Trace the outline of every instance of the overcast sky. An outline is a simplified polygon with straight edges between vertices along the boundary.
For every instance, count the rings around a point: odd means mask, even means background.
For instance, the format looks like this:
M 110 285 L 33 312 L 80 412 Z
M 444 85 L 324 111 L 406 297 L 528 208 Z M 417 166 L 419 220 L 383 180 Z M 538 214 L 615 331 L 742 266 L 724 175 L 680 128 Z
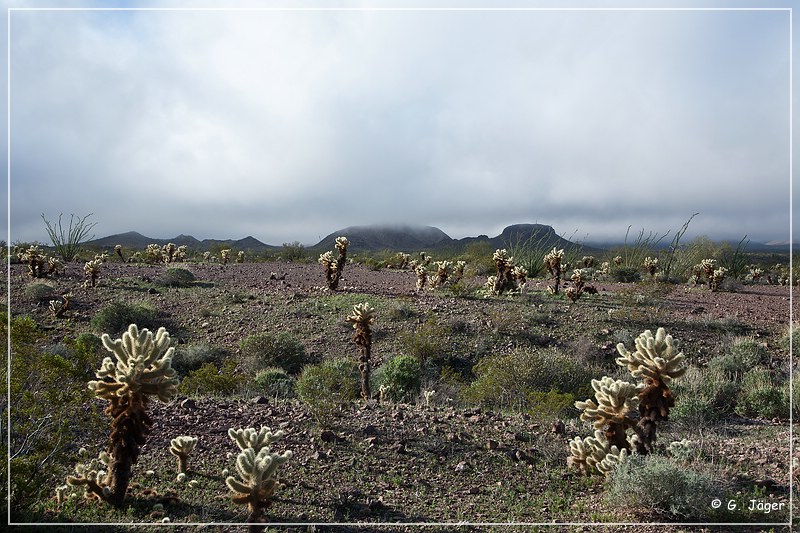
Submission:
M 188 233 L 198 238 L 239 238 L 249 235 L 272 245 L 296 240 L 308 245 L 344 226 L 380 223 L 433 224 L 455 238 L 480 234 L 497 235 L 509 224 L 535 222 L 552 225 L 559 234 L 591 241 L 622 240 L 626 230 L 675 231 L 696 211 L 688 236 L 704 234 L 717 239 L 789 240 L 789 13 L 785 11 L 363 11 L 11 11 L 11 79 L 11 242 L 38 240 L 49 244 L 42 219 L 93 213 L 95 237 L 132 230 L 160 239 Z M 187 6 L 176 2 L 136 2 L 135 6 Z M 399 6 L 404 4 L 341 2 L 342 6 Z M 505 5 L 546 6 L 533 1 Z M 239 6 L 279 4 L 227 2 Z M 613 4 L 646 7 L 650 2 Z M 99 5 L 74 1 L 69 6 Z

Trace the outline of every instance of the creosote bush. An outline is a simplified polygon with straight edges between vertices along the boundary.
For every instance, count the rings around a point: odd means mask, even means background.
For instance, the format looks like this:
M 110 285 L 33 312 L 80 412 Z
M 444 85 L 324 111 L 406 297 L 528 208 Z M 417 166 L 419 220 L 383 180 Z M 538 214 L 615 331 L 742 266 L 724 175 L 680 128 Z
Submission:
M 294 380 L 284 369 L 277 367 L 269 367 L 258 371 L 254 378 L 254 383 L 257 388 L 257 393 L 273 398 L 288 398 L 292 396 L 294 385 Z
M 263 333 L 251 336 L 243 340 L 240 346 L 244 365 L 249 371 L 256 371 L 271 367 L 280 367 L 290 374 L 296 374 L 301 370 L 306 358 L 306 352 L 301 342 L 289 332 L 279 332 L 277 333 Z
M 375 371 L 375 381 L 378 389 L 381 393 L 381 399 L 392 401 L 410 401 L 418 395 L 421 387 L 422 370 L 419 361 L 414 356 L 400 355 L 391 359 Z
M 156 310 L 148 304 L 144 303 L 130 304 L 119 302 L 114 302 L 103 308 L 91 319 L 90 324 L 95 331 L 110 332 L 117 334 L 125 330 L 129 324 L 135 323 L 144 328 L 148 328 L 152 329 L 157 326 L 158 314 Z
M 182 288 L 189 287 L 196 281 L 195 275 L 187 269 L 177 267 L 167 268 L 167 270 L 157 279 L 156 283 L 161 286 Z
M 226 359 L 219 368 L 213 363 L 205 363 L 199 369 L 191 371 L 181 382 L 179 389 L 180 393 L 189 396 L 199 396 L 203 395 L 216 396 L 228 396 L 236 393 L 242 388 L 247 379 L 237 368 L 236 362 L 231 359 Z
M 332 422 L 331 417 L 343 405 L 351 402 L 358 398 L 360 390 L 360 372 L 356 362 L 349 358 L 338 358 L 325 361 L 319 364 L 305 366 L 295 382 L 295 391 L 299 399 L 305 403 L 318 424 L 325 426 Z

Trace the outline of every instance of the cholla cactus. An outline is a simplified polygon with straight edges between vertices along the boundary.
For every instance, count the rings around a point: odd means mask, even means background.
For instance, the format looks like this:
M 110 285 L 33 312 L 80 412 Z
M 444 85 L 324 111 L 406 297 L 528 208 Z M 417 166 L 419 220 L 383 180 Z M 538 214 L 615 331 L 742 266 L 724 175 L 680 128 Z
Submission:
M 72 292 L 67 292 L 61 295 L 62 299 L 61 301 L 57 300 L 49 300 L 49 308 L 50 310 L 56 318 L 60 318 L 70 309 L 70 305 L 72 296 Z
M 116 254 L 121 260 L 124 264 L 127 262 L 123 254 L 122 249 L 123 248 L 120 244 L 116 244 L 118 245 L 115 245 L 114 250 Z
M 602 275 L 606 275 L 610 274 L 610 263 L 608 262 L 602 262 L 599 269 L 598 268 L 597 273 Z
M 516 288 L 512 274 L 514 267 L 513 257 L 509 256 L 506 249 L 497 249 L 493 254 L 492 258 L 496 266 L 496 272 L 495 281 L 492 290 L 494 294 L 501 294 L 506 290 L 512 290 Z
M 182 245 L 177 248 L 177 249 L 174 256 L 174 260 L 177 262 L 182 262 L 186 260 L 187 254 L 187 249 L 188 249 L 186 245 Z
M 338 252 L 338 258 L 334 261 L 332 252 L 326 252 L 320 255 L 318 262 L 324 266 L 326 281 L 330 290 L 337 290 L 346 261 L 346 254 L 349 243 L 348 239 L 344 236 L 336 237 L 335 246 Z
M 652 277 L 654 277 L 658 267 L 658 260 L 659 259 L 647 256 L 643 262 L 643 266 L 646 272 Z
M 203 257 L 203 261 L 208 262 L 211 260 L 211 252 L 207 251 L 205 251 L 202 256 Z
M 595 391 L 596 403 L 590 399 L 575 402 L 576 407 L 584 411 L 581 415 L 581 419 L 592 422 L 596 430 L 605 430 L 604 437 L 611 445 L 626 449 L 630 449 L 630 442 L 627 435 L 627 430 L 634 427 L 636 423 L 634 416 L 639 402 L 637 395 L 645 386 L 637 385 L 605 376 L 599 380 L 592 380 L 592 387 Z
M 162 259 L 164 263 L 169 264 L 175 262 L 175 257 L 177 250 L 177 246 L 171 242 L 163 246 L 162 251 Z
M 244 263 L 245 261 L 245 252 L 243 251 L 239 251 L 237 255 L 236 263 Z
M 47 260 L 48 268 L 48 274 L 58 274 L 63 268 L 63 264 L 57 258 L 53 257 L 49 257 Z
M 418 263 L 424 266 L 428 266 L 431 262 L 432 258 L 425 253 L 427 252 L 422 251 L 418 253 L 420 258 Z
M 435 278 L 433 278 L 432 284 L 434 288 L 436 287 L 443 286 L 447 282 L 448 278 L 452 271 L 453 265 L 451 261 L 444 260 L 442 261 L 433 262 L 437 269 Z
M 564 249 L 557 250 L 555 246 L 553 250 L 544 256 L 544 262 L 547 269 L 550 274 L 554 279 L 555 283 L 551 291 L 554 294 L 558 294 L 559 287 L 563 270 L 562 262 L 564 257 Z
M 75 475 L 65 477 L 68 486 L 85 486 L 85 497 L 88 499 L 96 499 L 94 498 L 106 499 L 111 496 L 111 489 L 104 483 L 107 475 L 106 470 L 111 462 L 111 456 L 106 452 L 101 452 L 98 456 L 87 463 L 80 463 L 75 466 Z
M 747 278 L 751 281 L 755 283 L 759 282 L 764 274 L 764 270 L 760 268 L 756 265 L 749 265 L 748 268 L 749 272 Z
M 147 329 L 140 330 L 132 323 L 120 339 L 112 340 L 108 334 L 103 334 L 101 338 L 104 347 L 114 354 L 116 361 L 107 356 L 96 374 L 98 380 L 89 382 L 89 388 L 97 398 L 108 400 L 109 404 L 105 411 L 113 420 L 108 449 L 111 460 L 108 473 L 104 479 L 98 496 L 116 506 L 121 506 L 131 477 L 131 466 L 138 459 L 139 449 L 145 442 L 153 423 L 146 411 L 149 397 L 154 396 L 165 403 L 173 399 L 177 393 L 178 378 L 171 365 L 174 352 L 169 334 L 162 326 L 155 335 Z
M 594 436 L 585 437 L 585 438 L 576 437 L 568 443 L 571 454 L 567 461 L 568 466 L 578 469 L 583 475 L 588 476 L 597 472 L 596 465 L 605 457 L 607 444 L 601 430 L 596 430 Z
M 619 266 L 623 264 L 623 260 L 622 256 L 618 256 L 620 255 L 616 256 L 612 259 L 613 263 L 617 266 Z
M 515 266 L 512 270 L 511 275 L 516 285 L 520 287 L 525 284 L 527 280 L 528 272 L 524 267 L 520 266 Z
M 223 264 L 227 264 L 230 258 L 230 254 L 231 250 L 229 249 L 222 249 L 220 252 L 221 261 Z
M 637 431 L 640 441 L 637 445 L 639 453 L 648 453 L 656 437 L 656 422 L 668 419 L 669 410 L 674 404 L 674 397 L 668 386 L 672 380 L 681 376 L 686 372 L 687 367 L 684 354 L 678 351 L 677 342 L 660 327 L 654 337 L 650 330 L 643 331 L 635 341 L 636 352 L 629 352 L 621 342 L 616 346 L 621 357 L 616 360 L 619 365 L 627 368 L 633 376 L 643 379 L 645 387 L 639 394 L 639 410 L 640 418 Z
M 17 253 L 17 258 L 22 262 L 28 264 L 28 274 L 34 278 L 41 278 L 46 277 L 49 272 L 48 265 L 48 258 L 37 245 L 31 245 L 26 251 Z
M 188 456 L 194 449 L 198 441 L 197 437 L 187 436 L 179 436 L 171 440 L 169 452 L 176 457 L 178 462 L 178 473 L 186 473 L 187 471 Z
M 466 262 L 460 260 L 455 263 L 451 277 L 451 283 L 454 284 L 459 283 L 463 277 L 466 265 Z
M 565 294 L 573 303 L 585 292 L 592 294 L 596 294 L 597 292 L 596 288 L 592 286 L 587 286 L 586 282 L 589 278 L 589 271 L 586 269 L 575 269 L 571 277 L 573 287 L 569 287 L 565 290 Z
M 240 438 L 243 432 L 256 433 L 254 428 L 249 428 L 245 430 L 229 430 L 229 434 L 242 451 L 238 456 L 236 462 L 236 468 L 239 478 L 228 476 L 225 480 L 226 484 L 232 492 L 232 501 L 238 504 L 247 505 L 249 510 L 248 522 L 254 524 L 262 522 L 264 518 L 264 513 L 271 503 L 275 491 L 278 485 L 277 468 L 292 457 L 292 452 L 287 450 L 282 454 L 270 452 L 269 444 L 284 433 L 279 431 L 275 434 L 270 434 L 273 439 L 258 449 L 251 447 L 243 447 Z M 252 525 L 249 531 L 259 531 L 262 529 Z M 265 432 L 263 426 L 260 432 Z
M 398 252 L 396 256 L 397 262 L 396 269 L 404 269 L 408 268 L 411 260 L 410 254 L 402 252 Z
M 359 351 L 359 369 L 361 373 L 361 394 L 363 399 L 367 400 L 371 397 L 369 380 L 371 369 L 371 331 L 370 326 L 374 321 L 374 314 L 375 310 L 368 303 L 354 305 L 353 314 L 347 317 L 347 322 L 352 322 L 355 330 L 356 330 L 352 339 L 357 346 Z
M 87 282 L 90 282 L 91 287 L 95 287 L 98 278 L 102 267 L 102 260 L 96 258 L 92 260 L 85 263 L 84 268 L 84 272 L 87 278 Z
M 592 268 L 595 262 L 595 258 L 592 256 L 583 256 L 581 262 L 582 260 L 583 266 L 586 268 Z
M 228 433 L 229 437 L 236 443 L 240 450 L 244 450 L 248 448 L 252 448 L 257 452 L 264 448 L 269 446 L 284 435 L 284 431 L 280 430 L 274 432 L 266 426 L 262 426 L 259 430 L 252 428 L 243 428 L 237 429 L 229 428 Z
M 605 476 L 609 476 L 619 464 L 623 463 L 627 458 L 629 454 L 628 450 L 624 448 L 619 448 L 616 446 L 611 446 L 607 451 L 605 457 L 595 465 L 598 471 Z
M 415 268 L 415 273 L 417 277 L 416 288 L 419 291 L 423 290 L 427 283 L 427 270 L 425 266 L 419 263 Z
M 709 284 L 710 289 L 713 292 L 717 291 L 721 282 L 725 279 L 728 269 L 723 267 L 719 267 L 713 271 Z
M 163 261 L 162 251 L 161 247 L 157 244 L 150 244 L 146 246 L 143 256 L 145 262 L 151 264 Z

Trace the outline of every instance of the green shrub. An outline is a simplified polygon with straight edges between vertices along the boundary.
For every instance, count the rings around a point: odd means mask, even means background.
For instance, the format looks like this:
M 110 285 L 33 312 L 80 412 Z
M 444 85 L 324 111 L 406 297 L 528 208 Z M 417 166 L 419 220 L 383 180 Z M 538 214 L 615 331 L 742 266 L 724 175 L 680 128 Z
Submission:
M 8 479 L 6 467 L 10 466 L 10 498 L 11 520 L 19 522 L 40 521 L 31 514 L 33 505 L 50 497 L 54 486 L 53 473 L 70 471 L 74 458 L 68 451 L 77 442 L 83 442 L 87 435 L 103 434 L 102 423 L 99 410 L 92 400 L 92 395 L 87 386 L 87 369 L 96 367 L 96 356 L 74 341 L 66 339 L 60 347 L 65 355 L 42 352 L 37 346 L 46 337 L 31 318 L 14 316 L 11 320 L 11 362 L 0 366 L 0 381 L 10 384 L 8 412 L 11 433 L 0 441 L 0 448 L 9 461 L 2 461 L 0 471 L 3 479 Z M 6 312 L 0 312 L 0 342 L 7 345 L 9 333 Z
M 541 404 L 543 398 L 540 393 L 549 393 L 571 394 L 578 398 L 587 398 L 592 395 L 591 380 L 603 371 L 594 365 L 582 363 L 569 355 L 553 349 L 542 349 L 532 352 L 517 350 L 509 354 L 486 356 L 472 369 L 477 378 L 464 392 L 463 399 L 465 403 L 499 409 L 510 409 L 520 411 L 528 411 Z
M 531 390 L 526 392 L 526 401 L 529 407 L 527 411 L 535 420 L 550 420 L 564 417 L 571 413 L 575 412 L 575 407 L 576 395 L 569 393 L 562 393 L 552 390 L 545 392 Z
M 675 405 L 670 411 L 670 419 L 689 427 L 696 428 L 719 421 L 728 414 L 732 412 L 736 404 L 736 398 L 739 388 L 738 384 L 721 368 L 716 366 L 705 369 L 699 369 L 691 366 L 682 377 L 670 383 L 675 400 Z
M 306 354 L 303 345 L 292 334 L 285 332 L 280 332 L 276 334 L 264 333 L 251 336 L 242 341 L 241 348 L 244 366 L 252 372 L 270 367 L 279 367 L 291 374 L 295 374 L 300 371 L 305 362 Z
M 277 367 L 270 367 L 261 370 L 256 373 L 254 380 L 258 393 L 271 397 L 278 398 L 288 398 L 292 396 L 294 383 L 292 377 L 288 375 L 284 369 Z
M 294 241 L 290 243 L 283 243 L 281 256 L 283 260 L 291 262 L 299 261 L 303 259 L 306 255 L 305 251 L 305 247 L 298 241 Z
M 158 322 L 158 311 L 147 303 L 129 304 L 118 302 L 113 302 L 99 311 L 91 320 L 90 324 L 93 329 L 100 332 L 107 333 L 113 337 L 120 334 L 127 329 L 130 324 L 137 324 L 140 329 L 148 329 L 155 331 L 164 324 Z
M 185 376 L 190 372 L 198 369 L 203 365 L 207 363 L 219 363 L 225 356 L 225 350 L 213 347 L 207 344 L 189 344 L 177 346 L 173 359 L 172 366 L 181 376 Z
M 400 334 L 399 339 L 403 352 L 407 355 L 413 356 L 424 366 L 430 363 L 435 364 L 440 364 L 446 359 L 449 352 L 450 341 L 449 341 L 447 328 L 440 325 L 434 317 L 426 321 L 417 327 L 416 331 L 412 332 L 404 332 Z
M 419 362 L 414 356 L 401 355 L 391 359 L 375 371 L 374 376 L 376 384 L 375 389 L 384 388 L 384 398 L 393 401 L 410 401 L 420 392 L 422 370 Z
M 31 283 L 33 284 L 26 285 L 24 289 L 24 293 L 26 297 L 37 302 L 46 302 L 57 297 L 54 287 L 45 283 Z
M 355 361 L 348 358 L 340 358 L 326 361 L 320 364 L 305 366 L 295 383 L 295 391 L 300 400 L 304 402 L 312 415 L 319 424 L 323 426 L 330 424 L 332 415 L 343 405 L 353 401 L 360 396 L 360 372 Z
M 180 393 L 189 396 L 209 395 L 214 396 L 231 395 L 237 393 L 243 386 L 246 378 L 237 371 L 235 361 L 229 359 L 225 361 L 219 369 L 212 363 L 205 363 L 198 369 L 191 372 L 181 382 L 178 389 Z
M 641 274 L 638 267 L 629 266 L 617 266 L 612 268 L 611 273 L 612 279 L 617 282 L 628 283 L 639 281 L 641 278 Z
M 788 418 L 789 410 L 789 399 L 782 387 L 776 385 L 769 370 L 762 368 L 755 368 L 744 375 L 736 408 L 737 414 L 748 417 L 779 418 Z
M 177 267 L 168 268 L 156 281 L 156 284 L 165 287 L 175 287 L 179 288 L 191 286 L 196 280 L 195 275 L 190 271 L 184 268 Z
M 606 486 L 606 500 L 610 505 L 658 515 L 670 519 L 680 519 L 696 521 L 712 521 L 714 511 L 709 503 L 716 498 L 721 498 L 725 501 L 725 486 L 717 479 L 708 474 L 683 465 L 663 456 L 634 454 L 614 470 Z
M 741 362 L 742 366 L 748 369 L 767 362 L 770 354 L 764 346 L 755 339 L 751 337 L 737 337 L 733 342 L 727 352 Z

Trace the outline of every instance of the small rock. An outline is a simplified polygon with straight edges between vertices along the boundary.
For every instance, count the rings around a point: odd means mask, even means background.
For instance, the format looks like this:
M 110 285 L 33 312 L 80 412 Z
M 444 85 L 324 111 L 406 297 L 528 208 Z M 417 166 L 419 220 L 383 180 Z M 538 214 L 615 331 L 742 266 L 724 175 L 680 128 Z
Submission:
M 197 407 L 195 399 L 187 398 L 180 403 L 181 408 L 188 409 L 196 409 Z
M 341 441 L 343 439 L 330 430 L 323 430 L 320 435 L 321 440 L 328 443 Z
M 258 404 L 267 404 L 269 403 L 269 399 L 263 396 L 259 396 L 253 399 L 253 403 Z
M 495 450 L 499 447 L 499 443 L 495 440 L 493 439 L 489 439 L 486 444 L 486 448 L 490 450 Z
M 459 472 L 465 471 L 470 469 L 469 465 L 464 461 L 460 461 L 454 468 L 454 471 Z

